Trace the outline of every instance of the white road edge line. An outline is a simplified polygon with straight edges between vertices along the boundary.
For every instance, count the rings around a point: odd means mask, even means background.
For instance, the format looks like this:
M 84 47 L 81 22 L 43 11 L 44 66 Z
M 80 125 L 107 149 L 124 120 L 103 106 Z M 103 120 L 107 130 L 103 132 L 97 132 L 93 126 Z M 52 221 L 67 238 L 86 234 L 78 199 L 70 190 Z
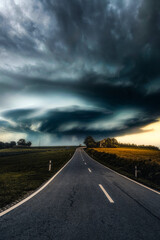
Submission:
M 88 171 L 91 173 L 92 172 L 90 168 L 88 168 Z
M 11 207 L 7 209 L 0 213 L 0 217 L 1 217 L 14 209 L 18 207 L 32 198 L 40 192 L 46 187 L 48 186 L 46 185 L 50 185 L 49 184 L 62 170 L 70 163 L 74 156 L 76 152 L 77 151 L 75 151 L 72 157 L 59 171 L 52 177 L 51 178 L 51 179 L 47 181 L 44 185 L 32 194 L 18 203 Z
M 115 171 L 108 167 L 107 167 L 104 165 L 100 163 L 92 158 L 84 151 L 87 156 L 92 160 L 96 162 L 96 163 L 101 165 L 106 168 L 120 176 L 127 179 L 128 180 L 137 184 L 151 191 L 160 195 L 160 192 L 157 191 L 149 187 L 145 186 L 145 185 L 140 183 L 136 181 L 121 174 Z
M 100 183 L 99 186 L 109 201 L 110 203 L 114 203 L 114 201 L 113 200 L 103 187 Z

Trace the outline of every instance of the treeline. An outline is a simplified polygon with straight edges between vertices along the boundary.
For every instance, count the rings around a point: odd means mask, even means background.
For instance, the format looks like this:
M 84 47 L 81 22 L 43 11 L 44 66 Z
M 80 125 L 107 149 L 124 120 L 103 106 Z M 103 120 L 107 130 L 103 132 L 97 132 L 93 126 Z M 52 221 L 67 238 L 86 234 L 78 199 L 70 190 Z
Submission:
M 87 147 L 88 148 L 94 148 L 101 147 L 105 148 L 106 147 L 110 148 L 114 148 L 118 147 L 118 141 L 114 138 L 110 138 L 104 139 L 100 141 L 96 142 L 92 136 L 88 136 L 84 141 L 84 143 Z
M 129 144 L 122 143 L 118 143 L 119 147 L 125 147 L 129 148 L 142 149 L 157 150 L 159 150 L 159 148 L 155 146 L 151 145 L 141 145 L 131 144 L 127 143 Z
M 31 141 L 27 141 L 27 143 L 25 139 L 20 139 L 16 142 L 15 141 L 7 142 L 0 142 L 0 149 L 10 148 L 19 147 L 30 147 L 32 145 Z
M 89 136 L 85 138 L 84 143 L 87 147 L 88 148 L 115 148 L 120 147 L 125 148 L 125 147 L 129 148 L 144 149 L 155 150 L 159 150 L 159 148 L 155 146 L 149 145 L 140 145 L 132 144 L 126 143 L 128 144 L 120 143 L 114 138 L 107 138 L 100 141 L 98 141 L 96 142 L 92 136 Z

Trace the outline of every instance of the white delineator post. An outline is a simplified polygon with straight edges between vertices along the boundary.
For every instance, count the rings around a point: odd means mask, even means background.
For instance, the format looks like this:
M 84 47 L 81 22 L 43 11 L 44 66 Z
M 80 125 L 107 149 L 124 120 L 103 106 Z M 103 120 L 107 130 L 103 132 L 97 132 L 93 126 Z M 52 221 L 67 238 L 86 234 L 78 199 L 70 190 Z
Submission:
M 49 171 L 51 171 L 52 161 L 50 159 L 49 164 Z
M 137 165 L 135 167 L 135 178 L 137 178 L 138 174 Z

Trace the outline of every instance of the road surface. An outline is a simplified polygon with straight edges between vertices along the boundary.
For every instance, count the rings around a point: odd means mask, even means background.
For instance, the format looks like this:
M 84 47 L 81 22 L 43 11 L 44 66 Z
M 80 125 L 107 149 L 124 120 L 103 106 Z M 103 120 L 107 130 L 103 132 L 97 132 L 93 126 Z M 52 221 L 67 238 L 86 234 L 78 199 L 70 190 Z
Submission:
M 83 149 L 78 148 L 72 159 L 68 164 L 56 177 L 48 186 L 28 201 L 1 217 L 0 218 L 0 240 L 65 240 L 114 240 L 144 240 L 156 240 L 160 239 L 160 195 L 121 176 L 101 165 L 92 159 L 85 153 Z

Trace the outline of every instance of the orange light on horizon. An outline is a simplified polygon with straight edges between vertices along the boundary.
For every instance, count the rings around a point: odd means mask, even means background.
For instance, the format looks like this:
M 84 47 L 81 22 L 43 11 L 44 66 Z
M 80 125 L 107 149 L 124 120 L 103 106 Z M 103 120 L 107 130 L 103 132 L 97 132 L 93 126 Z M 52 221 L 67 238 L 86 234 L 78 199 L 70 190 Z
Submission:
M 154 145 L 160 147 L 160 119 L 158 119 L 158 122 L 150 124 L 142 128 L 142 130 L 146 131 L 147 129 L 147 132 L 141 133 L 139 133 L 128 135 L 117 137 L 117 139 L 119 142 L 126 143 L 132 143 L 140 145 Z

